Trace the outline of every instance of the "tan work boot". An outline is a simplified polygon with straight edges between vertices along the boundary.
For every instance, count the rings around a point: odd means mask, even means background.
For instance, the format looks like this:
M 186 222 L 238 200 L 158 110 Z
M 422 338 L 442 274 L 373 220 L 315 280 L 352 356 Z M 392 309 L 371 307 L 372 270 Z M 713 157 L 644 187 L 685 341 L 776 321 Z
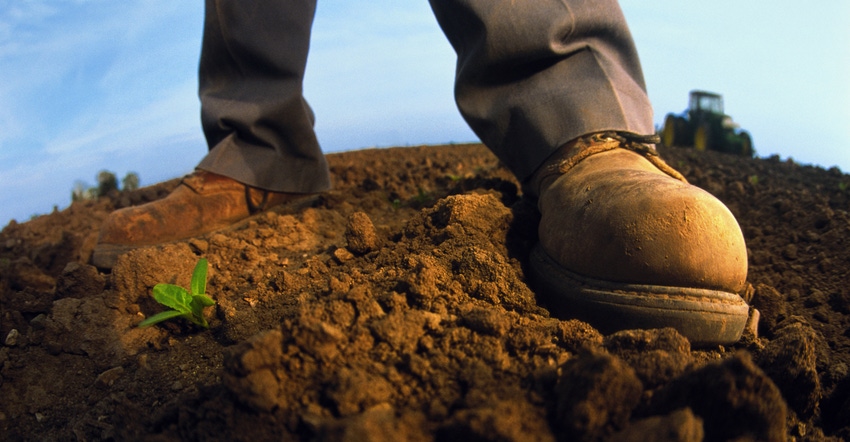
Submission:
M 531 180 L 531 193 L 537 192 L 540 213 L 539 243 L 532 253 L 531 269 L 544 301 L 555 315 L 582 318 L 605 333 L 625 329 L 674 327 L 696 345 L 731 344 L 739 339 L 748 317 L 748 306 L 738 294 L 746 288 L 747 256 L 743 235 L 734 217 L 722 203 L 706 191 L 688 184 L 682 176 L 660 160 L 653 148 L 633 140 L 641 137 L 606 132 L 579 139 L 562 148 Z
M 92 259 L 94 266 L 108 269 L 113 267 L 119 255 L 139 247 L 167 243 L 193 237 L 229 226 L 255 213 L 305 195 L 273 192 L 251 187 L 224 176 L 205 171 L 198 171 L 182 179 L 180 185 L 165 198 L 142 205 L 113 211 L 102 225 Z

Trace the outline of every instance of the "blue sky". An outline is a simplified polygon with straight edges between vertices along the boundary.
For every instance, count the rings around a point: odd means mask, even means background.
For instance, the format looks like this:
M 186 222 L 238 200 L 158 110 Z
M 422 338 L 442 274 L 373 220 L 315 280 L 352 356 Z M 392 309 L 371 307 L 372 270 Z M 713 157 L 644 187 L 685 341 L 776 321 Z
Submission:
M 130 171 L 139 173 L 143 186 L 190 172 L 206 151 L 199 123 L 196 76 L 203 17 L 203 2 L 159 0 L 0 0 L 0 226 L 69 205 L 71 188 L 78 179 L 92 184 L 98 171 L 108 168 L 120 177 Z M 707 89 L 724 94 L 727 113 L 752 134 L 759 156 L 778 154 L 782 157 L 850 172 L 850 56 L 850 2 L 819 0 L 802 3 L 780 0 L 694 2 L 621 0 L 638 48 L 659 126 L 667 113 L 684 111 L 690 89 Z M 440 31 L 426 1 L 373 0 L 365 3 L 347 0 L 319 0 L 304 94 L 317 114 L 316 132 L 326 152 L 370 147 L 476 141 L 456 111 L 452 96 L 454 54 Z

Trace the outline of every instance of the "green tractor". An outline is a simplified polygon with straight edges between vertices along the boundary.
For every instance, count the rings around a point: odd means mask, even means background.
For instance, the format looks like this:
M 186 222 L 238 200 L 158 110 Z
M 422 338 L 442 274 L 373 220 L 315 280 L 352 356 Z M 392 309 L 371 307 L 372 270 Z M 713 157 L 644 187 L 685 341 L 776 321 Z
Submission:
M 669 146 L 692 147 L 700 151 L 711 150 L 751 157 L 755 154 L 751 137 L 747 131 L 741 130 L 737 124 L 733 122 L 732 118 L 724 113 L 722 96 L 718 94 L 704 91 L 695 90 L 690 92 L 690 101 L 688 110 L 681 115 L 667 114 L 661 136 L 663 144 Z

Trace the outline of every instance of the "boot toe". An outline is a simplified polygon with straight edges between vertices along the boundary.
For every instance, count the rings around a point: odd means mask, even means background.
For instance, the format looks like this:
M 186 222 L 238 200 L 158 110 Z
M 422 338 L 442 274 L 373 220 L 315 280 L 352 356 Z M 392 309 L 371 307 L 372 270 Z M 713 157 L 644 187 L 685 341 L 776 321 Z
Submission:
M 561 176 L 547 193 L 539 231 L 541 244 L 547 253 L 568 269 L 586 276 L 608 281 L 690 287 L 738 292 L 745 287 L 747 271 L 746 245 L 738 223 L 724 204 L 702 189 L 649 170 L 619 170 L 614 177 L 604 169 L 594 173 L 585 173 L 580 177 Z
M 199 171 L 194 174 L 184 178 L 180 185 L 165 198 L 139 206 L 121 209 L 111 213 L 102 225 L 92 261 L 98 267 L 111 268 L 119 255 L 139 247 L 168 243 L 193 237 L 227 227 L 262 210 L 303 197 L 302 195 L 267 191 L 252 188 L 229 178 L 203 171 Z
M 550 184 L 540 198 L 541 220 L 539 230 L 540 243 L 531 256 L 531 274 L 547 306 L 558 316 L 578 317 L 607 332 L 630 328 L 675 328 L 697 345 L 729 344 L 738 340 L 746 322 L 749 308 L 738 293 L 745 288 L 747 271 L 746 246 L 738 223 L 726 206 L 709 193 L 660 172 L 639 155 L 629 151 L 618 150 L 589 157 Z

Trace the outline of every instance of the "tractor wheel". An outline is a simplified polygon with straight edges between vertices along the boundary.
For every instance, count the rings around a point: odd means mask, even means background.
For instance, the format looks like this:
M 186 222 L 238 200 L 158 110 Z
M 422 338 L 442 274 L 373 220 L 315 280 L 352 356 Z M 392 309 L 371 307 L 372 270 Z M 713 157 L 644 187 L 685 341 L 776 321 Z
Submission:
M 755 153 L 753 146 L 752 139 L 749 133 L 745 131 L 742 131 L 739 136 L 740 136 L 741 146 L 741 151 L 738 153 L 744 156 L 752 158 Z
M 662 141 L 664 146 L 671 147 L 677 145 L 677 135 L 681 136 L 678 132 L 678 117 L 673 114 L 668 114 L 665 119 L 664 127 L 662 133 Z
M 699 151 L 703 151 L 711 149 L 711 131 L 709 126 L 704 124 L 699 126 L 698 126 L 694 135 L 694 148 Z

